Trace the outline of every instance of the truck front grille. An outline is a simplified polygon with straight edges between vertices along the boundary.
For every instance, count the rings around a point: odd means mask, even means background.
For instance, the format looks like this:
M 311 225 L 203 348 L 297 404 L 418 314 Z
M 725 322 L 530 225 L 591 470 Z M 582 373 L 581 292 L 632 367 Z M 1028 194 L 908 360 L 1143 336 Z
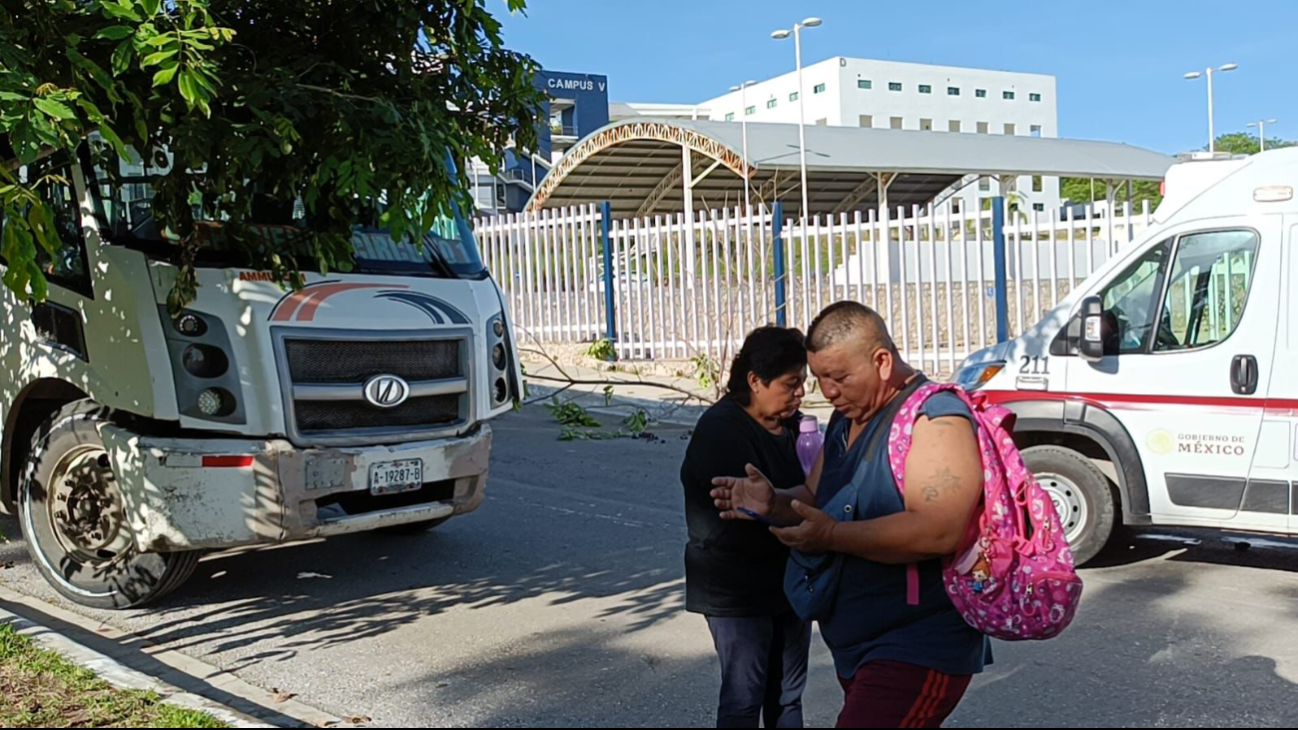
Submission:
M 469 421 L 471 411 L 470 394 L 469 339 L 465 334 L 387 337 L 358 333 L 353 337 L 332 333 L 326 338 L 309 331 L 282 331 L 278 333 L 280 366 L 290 388 L 286 401 L 290 438 L 302 445 L 319 445 L 395 441 L 439 435 Z M 396 407 L 382 408 L 365 400 L 365 385 L 372 377 L 392 374 L 404 380 L 412 387 L 409 399 Z
M 301 384 L 330 384 L 363 383 L 374 376 L 386 374 L 396 375 L 410 382 L 438 380 L 465 376 L 461 369 L 460 340 L 428 340 L 371 342 L 353 341 L 286 339 L 285 350 L 293 383 Z
M 460 395 L 442 395 L 420 398 L 412 398 L 403 404 L 394 408 L 379 410 L 365 402 L 317 401 L 300 401 L 296 403 L 296 414 L 298 430 L 304 434 L 361 429 L 371 429 L 410 428 L 424 426 L 441 426 L 454 423 L 460 419 Z

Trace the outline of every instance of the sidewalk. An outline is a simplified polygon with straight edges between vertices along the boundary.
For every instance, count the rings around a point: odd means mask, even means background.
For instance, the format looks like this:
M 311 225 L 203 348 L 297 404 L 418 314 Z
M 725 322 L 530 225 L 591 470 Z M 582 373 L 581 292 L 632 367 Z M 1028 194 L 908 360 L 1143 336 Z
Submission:
M 641 363 L 612 363 L 616 370 L 608 370 L 584 364 L 555 364 L 538 358 L 528 359 L 525 355 L 528 401 L 547 399 L 557 393 L 562 400 L 572 400 L 592 413 L 625 416 L 642 409 L 655 421 L 692 427 L 707 409 L 721 395 L 715 388 L 704 388 L 696 379 L 668 373 Z M 834 409 L 817 393 L 809 393 L 802 408 L 804 414 L 817 416 L 822 424 L 827 422 Z M 611 398 L 604 390 L 612 385 Z M 566 381 L 580 381 L 572 386 Z

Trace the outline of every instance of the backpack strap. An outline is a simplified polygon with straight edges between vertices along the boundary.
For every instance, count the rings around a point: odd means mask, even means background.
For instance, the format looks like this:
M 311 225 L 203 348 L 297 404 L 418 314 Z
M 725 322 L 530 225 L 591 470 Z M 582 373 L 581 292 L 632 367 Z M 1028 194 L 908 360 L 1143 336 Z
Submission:
M 924 374 L 917 374 L 889 403 L 879 415 L 880 424 L 867 445 L 866 458 L 871 459 L 879 455 L 879 443 L 887 438 L 883 451 L 883 456 L 891 461 L 893 454 L 892 434 L 898 418 L 905 408 L 918 398 L 918 404 L 922 404 L 927 397 L 924 393 L 934 392 L 940 387 L 930 382 Z M 918 606 L 920 601 L 920 585 L 918 565 L 912 564 L 907 567 L 907 600 L 909 605 Z M 896 478 L 895 481 L 900 488 L 902 482 Z M 904 500 L 904 490 L 902 494 Z
M 901 422 L 893 425 L 901 427 L 889 429 L 890 434 L 894 433 L 899 443 L 889 442 L 888 455 L 895 483 L 904 501 L 906 492 L 905 481 L 905 462 L 911 446 L 912 428 L 927 400 L 939 392 L 951 391 L 960 396 L 973 411 L 975 407 L 963 390 L 954 384 L 942 384 L 925 382 L 922 387 L 918 387 L 911 391 L 897 415 Z M 921 583 L 918 563 L 912 563 L 907 566 L 907 604 L 911 606 L 919 606 Z

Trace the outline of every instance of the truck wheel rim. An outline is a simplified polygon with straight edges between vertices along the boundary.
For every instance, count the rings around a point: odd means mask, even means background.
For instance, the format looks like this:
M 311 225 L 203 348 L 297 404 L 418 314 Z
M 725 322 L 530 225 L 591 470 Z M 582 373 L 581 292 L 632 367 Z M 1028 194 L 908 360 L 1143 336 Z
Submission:
M 1081 490 L 1073 480 L 1055 473 L 1047 472 L 1034 475 L 1040 485 L 1049 495 L 1058 515 L 1067 540 L 1070 545 L 1075 545 L 1088 524 L 1089 506 Z
M 123 501 L 106 451 L 100 446 L 83 445 L 64 453 L 51 472 L 47 507 L 53 531 L 62 548 L 69 556 L 84 564 L 103 565 L 115 562 L 126 553 L 130 543 L 129 532 L 126 528 Z

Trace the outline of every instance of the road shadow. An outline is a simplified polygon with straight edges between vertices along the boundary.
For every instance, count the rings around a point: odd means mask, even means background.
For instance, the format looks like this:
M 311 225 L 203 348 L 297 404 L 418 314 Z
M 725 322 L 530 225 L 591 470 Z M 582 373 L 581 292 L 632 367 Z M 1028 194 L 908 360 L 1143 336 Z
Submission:
M 1087 569 L 1122 568 L 1162 558 L 1173 562 L 1244 567 L 1293 573 L 1298 573 L 1298 539 L 1228 533 L 1212 530 L 1127 529 L 1117 535 L 1098 556 L 1086 565 Z

